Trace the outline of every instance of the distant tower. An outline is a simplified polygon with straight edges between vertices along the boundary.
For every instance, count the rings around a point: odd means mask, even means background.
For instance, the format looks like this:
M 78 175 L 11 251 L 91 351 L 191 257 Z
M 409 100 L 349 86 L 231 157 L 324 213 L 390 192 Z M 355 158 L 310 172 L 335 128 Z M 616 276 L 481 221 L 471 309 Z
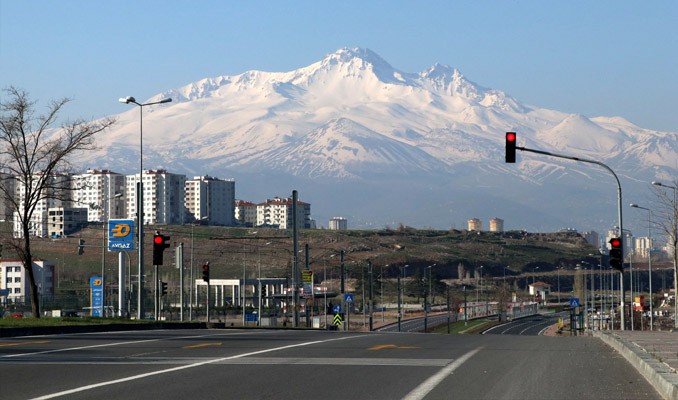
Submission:
M 347 230 L 348 226 L 347 219 L 346 219 L 342 217 L 333 217 L 329 222 L 329 229 L 332 230 Z
M 471 218 L 473 219 L 468 220 L 468 230 L 471 231 L 482 231 L 482 221 L 476 218 Z
M 489 225 L 491 233 L 492 232 L 503 232 L 504 230 L 504 220 L 496 217 L 489 221 Z

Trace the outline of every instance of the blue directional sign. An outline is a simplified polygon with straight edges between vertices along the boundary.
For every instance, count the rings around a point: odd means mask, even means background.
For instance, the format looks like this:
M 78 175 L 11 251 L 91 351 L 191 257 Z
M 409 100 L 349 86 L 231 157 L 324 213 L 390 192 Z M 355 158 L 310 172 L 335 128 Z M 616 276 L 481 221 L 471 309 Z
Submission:
M 570 298 L 569 301 L 570 307 L 579 307 L 580 305 L 580 299 L 578 298 Z
M 354 301 L 354 295 L 351 293 L 346 293 L 344 296 L 344 301 L 347 303 L 353 303 Z
M 343 311 L 342 310 L 341 304 L 336 304 L 338 305 L 334 305 L 333 309 L 333 313 L 335 314 L 339 314 Z
M 109 220 L 108 227 L 108 247 L 109 251 L 134 250 L 134 220 L 123 220 L 117 219 L 115 220 Z

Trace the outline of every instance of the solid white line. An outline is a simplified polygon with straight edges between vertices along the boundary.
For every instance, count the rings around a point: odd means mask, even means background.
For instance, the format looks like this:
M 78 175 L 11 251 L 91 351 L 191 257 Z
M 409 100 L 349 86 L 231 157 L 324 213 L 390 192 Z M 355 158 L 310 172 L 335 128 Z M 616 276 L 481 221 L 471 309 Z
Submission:
M 361 337 L 362 335 L 358 336 L 349 336 L 325 340 L 321 340 L 290 345 L 274 348 L 256 351 L 227 357 L 219 358 L 187 365 L 167 369 L 141 374 L 119 379 L 84 386 L 64 391 L 54 393 L 34 398 L 36 400 L 50 399 L 101 387 L 131 381 L 153 376 L 173 372 L 204 365 L 217 363 L 229 360 L 281 350 L 340 340 Z
M 448 376 L 470 358 L 482 349 L 482 347 L 471 351 L 465 354 L 429 378 L 405 396 L 402 400 L 421 400 Z

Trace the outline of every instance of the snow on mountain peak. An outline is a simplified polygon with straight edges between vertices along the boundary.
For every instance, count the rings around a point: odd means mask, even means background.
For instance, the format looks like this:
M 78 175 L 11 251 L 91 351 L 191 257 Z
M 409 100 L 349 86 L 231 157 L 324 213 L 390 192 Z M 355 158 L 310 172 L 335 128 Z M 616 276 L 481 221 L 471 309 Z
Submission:
M 520 155 L 526 159 L 512 167 L 503 163 L 503 131 L 519 131 L 520 145 L 572 155 L 583 155 L 606 162 L 639 182 L 662 176 L 675 176 L 675 161 L 678 157 L 678 133 L 647 131 L 620 118 L 592 118 L 524 105 L 499 90 L 485 88 L 467 79 L 458 69 L 438 63 L 419 73 L 401 72 L 368 48 L 342 48 L 313 64 L 287 72 L 248 71 L 238 75 L 207 78 L 157 95 L 150 101 L 172 96 L 173 103 L 148 109 L 144 115 L 144 159 L 149 168 L 165 167 L 173 172 L 232 176 L 243 181 L 238 191 L 255 192 L 249 179 L 256 179 L 262 198 L 271 187 L 289 186 L 291 180 L 312 179 L 313 187 L 331 181 L 338 188 L 320 208 L 337 210 L 354 201 L 359 194 L 371 201 L 378 197 L 390 205 L 410 192 L 410 201 L 430 201 L 433 218 L 421 224 L 445 224 L 437 207 L 446 203 L 456 218 L 469 218 L 464 213 L 491 211 L 499 215 L 507 204 L 520 203 L 513 211 L 526 210 L 525 219 L 538 215 L 546 219 L 563 212 L 563 207 L 544 208 L 542 184 L 570 182 L 578 191 L 582 183 L 572 171 L 589 173 L 588 167 L 531 155 Z M 128 160 L 137 156 L 138 113 L 130 110 L 108 134 L 97 138 L 100 150 L 81 157 L 82 164 L 130 172 Z M 521 179 L 533 185 L 535 201 L 528 204 L 526 195 L 514 194 L 508 177 Z M 376 206 L 371 213 L 415 210 L 421 219 L 423 207 L 408 207 L 405 200 L 400 210 Z M 356 182 L 366 183 L 356 192 Z M 568 196 L 554 195 L 554 201 Z M 591 191 L 599 190 L 593 181 Z M 459 204 L 466 197 L 466 208 Z M 368 213 L 362 219 L 374 218 Z

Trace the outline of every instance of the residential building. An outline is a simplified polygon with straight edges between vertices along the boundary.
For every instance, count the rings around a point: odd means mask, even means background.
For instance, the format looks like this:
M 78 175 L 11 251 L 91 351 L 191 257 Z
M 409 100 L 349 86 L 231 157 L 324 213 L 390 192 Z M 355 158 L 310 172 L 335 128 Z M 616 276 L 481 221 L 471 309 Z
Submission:
M 329 222 L 329 229 L 332 230 L 347 230 L 348 228 L 348 223 L 346 218 L 340 217 L 333 217 Z
M 583 231 L 582 236 L 589 244 L 598 248 L 600 247 L 599 236 L 598 232 L 592 231 Z
M 471 231 L 481 231 L 483 230 L 482 225 L 482 221 L 476 218 L 473 218 L 468 220 L 468 230 Z
M 184 195 L 186 176 L 184 175 L 170 173 L 165 170 L 144 170 L 143 175 L 143 221 L 144 225 L 153 224 L 167 225 L 172 224 L 182 224 L 188 219 L 186 213 Z M 140 180 L 140 174 L 126 176 L 125 196 L 127 219 L 136 219 L 137 209 L 136 199 L 137 195 L 137 186 Z
M 27 303 L 30 299 L 30 286 L 28 276 L 20 260 L 16 259 L 0 259 L 0 289 L 6 290 L 7 296 L 0 296 L 0 301 L 5 304 L 10 303 Z M 32 264 L 34 278 L 41 298 L 53 298 L 55 284 L 54 279 L 54 272 L 55 268 L 52 262 L 40 259 L 36 259 Z
M 125 192 L 125 175 L 120 174 L 109 170 L 101 170 L 89 169 L 83 174 L 77 174 L 72 177 L 73 193 L 73 200 L 76 207 L 88 207 L 88 213 L 87 220 L 93 222 L 104 222 L 110 219 L 121 219 L 126 217 L 124 196 Z
M 496 217 L 489 221 L 489 227 L 491 232 L 503 232 L 504 230 L 504 220 Z M 481 224 L 481 228 L 482 230 L 482 226 Z
M 257 204 L 248 201 L 240 200 L 236 200 L 234 203 L 234 210 L 235 220 L 238 225 L 243 226 L 252 227 L 257 224 Z
M 14 199 L 16 191 L 16 181 L 15 177 L 9 174 L 0 172 L 0 186 L 2 186 L 3 190 L 0 190 L 0 220 L 5 221 L 11 221 L 12 219 L 14 209 L 12 205 L 12 200 Z
M 293 229 L 293 198 L 281 198 L 277 197 L 273 199 L 269 199 L 265 202 L 257 205 L 257 226 L 274 226 L 283 229 Z M 298 227 L 302 229 L 311 229 L 310 209 L 311 204 L 300 201 L 297 201 L 297 219 Z
M 235 225 L 235 213 L 234 209 L 235 195 L 235 180 L 224 180 L 208 176 L 199 176 L 185 182 L 185 205 L 186 209 L 194 221 L 205 220 L 211 225 L 223 225 L 230 226 Z
M 74 233 L 80 230 L 87 225 L 88 212 L 88 208 L 58 207 L 52 207 L 48 209 L 47 229 L 48 237 L 53 238 L 60 238 Z
M 70 207 L 71 203 L 70 198 L 70 194 L 71 176 L 61 174 L 49 177 L 44 182 L 44 187 L 42 197 L 37 203 L 29 223 L 29 236 L 48 237 L 48 212 L 49 208 L 58 207 Z M 26 185 L 18 179 L 16 182 L 16 199 L 20 209 L 22 209 L 26 196 Z M 15 210 L 13 221 L 13 230 L 15 239 L 23 236 L 21 217 Z M 33 183 L 36 187 L 43 182 L 40 176 L 35 178 Z
M 651 249 L 651 242 L 650 238 L 646 237 L 638 237 L 634 239 L 633 245 L 634 251 L 634 255 L 644 258 L 647 258 L 650 253 Z

